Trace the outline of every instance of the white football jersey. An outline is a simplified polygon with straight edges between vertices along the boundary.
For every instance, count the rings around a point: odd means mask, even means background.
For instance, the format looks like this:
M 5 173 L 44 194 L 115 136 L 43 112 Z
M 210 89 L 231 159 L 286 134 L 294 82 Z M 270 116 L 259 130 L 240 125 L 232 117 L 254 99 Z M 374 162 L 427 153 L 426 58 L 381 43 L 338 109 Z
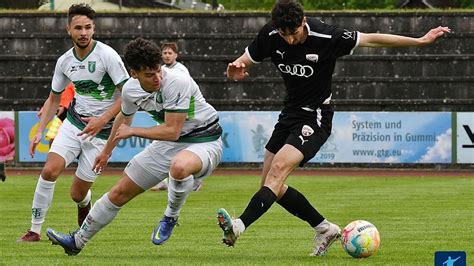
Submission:
M 115 88 L 119 85 L 122 85 L 129 77 L 128 73 L 118 53 L 111 47 L 99 41 L 95 41 L 94 46 L 91 52 L 82 60 L 78 59 L 75 54 L 74 48 L 72 48 L 62 55 L 57 62 L 52 82 L 52 92 L 60 94 L 71 80 L 74 84 L 76 92 L 72 111 L 80 116 L 100 116 L 113 105 L 120 92 Z
M 183 64 L 179 62 L 175 62 L 174 64 L 169 66 L 165 64 L 165 65 L 162 66 L 162 68 L 173 69 L 179 70 L 189 75 L 190 75 L 190 74 L 187 68 Z
M 164 123 L 165 112 L 172 112 L 187 113 L 187 117 L 181 132 L 179 142 L 204 142 L 216 140 L 220 137 L 222 130 L 217 122 L 218 118 L 217 112 L 210 104 L 206 102 L 199 89 L 199 87 L 191 77 L 179 70 L 162 68 L 162 77 L 159 91 L 150 93 L 143 90 L 138 80 L 133 78 L 129 79 L 124 85 L 122 89 L 122 113 L 127 116 L 135 114 L 140 108 L 149 113 L 157 123 Z

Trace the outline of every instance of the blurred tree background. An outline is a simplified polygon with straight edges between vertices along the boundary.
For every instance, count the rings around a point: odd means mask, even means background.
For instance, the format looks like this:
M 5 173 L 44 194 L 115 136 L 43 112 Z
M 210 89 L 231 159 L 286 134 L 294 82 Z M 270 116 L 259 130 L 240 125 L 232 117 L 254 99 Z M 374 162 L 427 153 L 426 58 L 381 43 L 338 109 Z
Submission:
M 306 10 L 330 10 L 353 9 L 358 9 L 362 10 L 367 9 L 395 9 L 396 5 L 401 0 L 300 0 Z M 276 0 L 218 0 L 219 4 L 222 4 L 228 10 L 270 10 Z M 456 0 L 461 8 L 474 8 L 474 0 Z M 212 0 L 200 0 L 203 2 L 212 3 Z

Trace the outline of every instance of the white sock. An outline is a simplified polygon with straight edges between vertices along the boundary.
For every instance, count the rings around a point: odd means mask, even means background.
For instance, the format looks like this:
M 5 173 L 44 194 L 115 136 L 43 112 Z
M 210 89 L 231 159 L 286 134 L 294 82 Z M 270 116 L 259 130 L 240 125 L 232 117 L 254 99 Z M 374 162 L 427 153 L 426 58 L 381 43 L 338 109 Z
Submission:
M 37 184 L 32 205 L 32 219 L 31 221 L 32 225 L 30 230 L 39 234 L 41 234 L 41 229 L 45 219 L 48 210 L 51 205 L 54 193 L 55 183 L 57 182 L 52 182 L 44 180 L 40 174 Z
M 234 222 L 237 227 L 239 231 L 239 235 L 243 233 L 244 232 L 246 228 L 244 224 L 241 219 L 238 218 L 234 220 Z
M 78 203 L 77 202 L 78 207 L 82 208 L 87 206 L 89 203 L 91 199 L 91 190 L 89 189 L 84 199 Z
M 112 203 L 108 197 L 109 193 L 105 193 L 99 200 L 97 200 L 94 204 L 86 219 L 78 232 L 75 237 L 76 247 L 81 248 L 97 233 L 101 230 L 113 220 L 119 212 L 121 208 Z
M 168 189 L 168 204 L 165 213 L 166 217 L 178 217 L 181 209 L 193 188 L 194 179 L 193 174 L 181 180 L 176 180 L 169 174 Z

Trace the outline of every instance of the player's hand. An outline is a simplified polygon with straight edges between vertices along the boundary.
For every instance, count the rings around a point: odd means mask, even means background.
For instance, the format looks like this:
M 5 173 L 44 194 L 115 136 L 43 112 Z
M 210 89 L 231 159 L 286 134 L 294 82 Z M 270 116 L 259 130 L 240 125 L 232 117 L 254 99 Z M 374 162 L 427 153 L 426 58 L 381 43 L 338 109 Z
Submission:
M 107 164 L 110 157 L 110 154 L 105 154 L 107 153 L 101 152 L 96 158 L 94 162 L 93 169 L 92 169 L 95 173 L 99 175 L 105 168 Z
M 231 62 L 233 63 L 229 63 L 227 69 L 227 76 L 229 79 L 238 80 L 242 80 L 249 76 L 248 72 L 246 70 L 246 66 L 244 63 L 236 62 Z
M 42 132 L 37 132 L 33 137 L 30 143 L 29 149 L 29 153 L 32 158 L 34 157 L 36 148 L 40 141 L 41 141 L 42 137 Z
M 125 124 L 122 124 L 117 130 L 115 135 L 113 141 L 117 141 L 121 139 L 125 139 L 130 137 L 133 136 L 133 132 L 131 127 Z
M 436 39 L 442 36 L 447 33 L 450 33 L 451 31 L 452 30 L 447 27 L 445 27 L 439 26 L 439 27 L 432 29 L 422 37 L 419 38 L 422 43 L 425 44 L 430 44 L 434 42 L 435 42 Z
M 80 118 L 87 123 L 86 127 L 77 135 L 79 136 L 83 136 L 86 140 L 89 136 L 91 141 L 101 130 L 106 123 L 101 118 L 95 117 L 82 117 L 84 118 Z
M 67 110 L 64 106 L 60 106 L 60 108 L 59 106 L 56 112 L 56 115 L 59 116 Z
M 37 116 L 38 118 L 42 118 L 41 117 L 43 113 L 43 107 L 38 111 Z

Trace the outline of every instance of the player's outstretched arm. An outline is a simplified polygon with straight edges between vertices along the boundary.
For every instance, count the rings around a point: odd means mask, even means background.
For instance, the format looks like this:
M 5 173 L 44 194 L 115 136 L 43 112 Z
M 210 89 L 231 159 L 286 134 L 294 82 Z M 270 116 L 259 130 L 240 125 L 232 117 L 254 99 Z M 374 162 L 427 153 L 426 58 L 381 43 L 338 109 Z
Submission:
M 125 116 L 120 112 L 116 117 L 113 124 L 110 135 L 104 148 L 100 154 L 96 158 L 92 170 L 97 173 L 101 173 L 105 168 L 111 155 L 113 150 L 117 144 L 119 140 L 115 140 L 114 136 L 118 130 L 119 127 L 123 124 L 130 125 L 133 119 L 133 115 L 129 116 Z
M 252 62 L 250 58 L 247 54 L 248 53 L 245 53 L 242 55 L 237 59 L 233 62 L 228 64 L 227 69 L 227 76 L 229 79 L 238 80 L 242 80 L 246 78 L 249 74 L 246 69 L 251 66 Z
M 427 45 L 433 43 L 440 37 L 452 31 L 447 27 L 440 26 L 432 29 L 423 36 L 418 38 L 414 38 L 405 36 L 391 34 L 371 33 L 360 33 L 360 37 L 359 44 L 360 47 L 397 47 L 420 46 Z
M 48 98 L 45 102 L 43 106 L 39 124 L 37 128 L 34 136 L 30 143 L 29 149 L 30 157 L 34 157 L 36 147 L 42 138 L 42 134 L 45 128 L 48 123 L 52 118 L 60 104 L 60 95 L 51 92 Z

